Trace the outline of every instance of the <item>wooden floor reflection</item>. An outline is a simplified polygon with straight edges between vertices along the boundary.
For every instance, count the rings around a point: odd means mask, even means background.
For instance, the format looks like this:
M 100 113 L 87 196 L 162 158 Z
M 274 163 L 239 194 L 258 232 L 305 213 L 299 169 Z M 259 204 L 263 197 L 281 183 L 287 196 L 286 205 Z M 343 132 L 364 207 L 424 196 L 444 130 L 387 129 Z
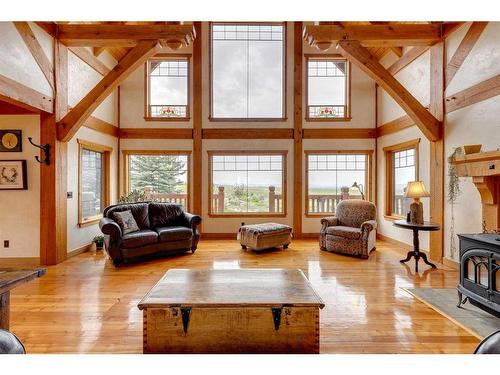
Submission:
M 446 268 L 420 272 L 417 276 L 412 271 L 413 263 L 406 267 L 398 263 L 405 250 L 380 240 L 368 261 L 319 251 L 316 240 L 294 240 L 287 251 L 279 250 L 260 254 L 242 251 L 236 241 L 222 240 L 202 240 L 197 252 L 115 269 L 103 254 L 83 253 L 57 266 L 49 267 L 47 276 L 13 290 L 11 301 L 11 329 L 24 343 L 29 353 L 142 353 L 142 314 L 137 308 L 138 301 L 169 268 L 301 268 L 327 304 L 321 312 L 321 353 L 472 353 L 478 342 L 476 338 L 412 297 L 402 287 L 455 287 L 458 280 L 457 271 Z

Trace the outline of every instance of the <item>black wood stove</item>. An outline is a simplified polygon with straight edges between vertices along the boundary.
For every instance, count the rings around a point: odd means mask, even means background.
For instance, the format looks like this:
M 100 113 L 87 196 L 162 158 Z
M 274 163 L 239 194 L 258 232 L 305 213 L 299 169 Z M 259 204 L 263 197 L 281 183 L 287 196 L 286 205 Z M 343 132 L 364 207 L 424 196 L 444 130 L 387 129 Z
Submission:
M 500 317 L 500 235 L 496 234 L 464 234 L 458 236 L 460 239 L 460 282 L 457 288 L 459 300 L 457 307 L 459 307 L 468 300 L 474 305 L 494 315 Z

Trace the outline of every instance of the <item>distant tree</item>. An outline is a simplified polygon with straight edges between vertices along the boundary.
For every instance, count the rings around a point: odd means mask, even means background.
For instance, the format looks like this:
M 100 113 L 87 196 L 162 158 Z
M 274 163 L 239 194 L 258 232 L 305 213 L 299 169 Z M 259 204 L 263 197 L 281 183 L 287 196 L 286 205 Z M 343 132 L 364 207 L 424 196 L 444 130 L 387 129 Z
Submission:
M 152 186 L 154 191 L 158 193 L 181 193 L 181 180 L 178 178 L 186 173 L 185 166 L 185 161 L 174 155 L 132 155 L 130 161 L 130 178 L 132 190 L 143 190 L 147 186 Z

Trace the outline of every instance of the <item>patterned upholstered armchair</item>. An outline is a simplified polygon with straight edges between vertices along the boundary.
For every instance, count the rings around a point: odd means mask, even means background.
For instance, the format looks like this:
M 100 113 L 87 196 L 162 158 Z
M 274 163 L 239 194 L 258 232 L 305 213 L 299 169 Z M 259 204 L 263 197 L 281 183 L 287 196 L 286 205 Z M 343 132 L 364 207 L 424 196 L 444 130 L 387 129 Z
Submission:
M 374 204 L 365 200 L 355 199 L 341 201 L 337 206 L 335 216 L 323 218 L 321 221 L 322 226 L 320 234 L 320 246 L 321 250 L 367 258 L 370 252 L 375 249 L 376 229 L 376 208 Z

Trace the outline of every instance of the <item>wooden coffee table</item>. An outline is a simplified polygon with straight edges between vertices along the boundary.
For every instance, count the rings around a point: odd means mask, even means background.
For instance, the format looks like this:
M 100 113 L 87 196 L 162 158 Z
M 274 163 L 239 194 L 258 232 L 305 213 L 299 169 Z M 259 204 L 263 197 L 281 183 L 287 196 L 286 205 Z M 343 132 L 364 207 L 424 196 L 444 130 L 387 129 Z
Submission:
M 44 275 L 46 271 L 45 268 L 29 269 L 0 268 L 0 329 L 9 330 L 10 302 L 10 290 L 18 286 L 31 280 Z
M 171 269 L 162 278 L 146 295 L 137 306 L 143 311 L 143 322 L 144 334 L 143 349 L 144 353 L 319 353 L 319 310 L 325 306 L 301 270 L 268 269 L 201 270 Z

